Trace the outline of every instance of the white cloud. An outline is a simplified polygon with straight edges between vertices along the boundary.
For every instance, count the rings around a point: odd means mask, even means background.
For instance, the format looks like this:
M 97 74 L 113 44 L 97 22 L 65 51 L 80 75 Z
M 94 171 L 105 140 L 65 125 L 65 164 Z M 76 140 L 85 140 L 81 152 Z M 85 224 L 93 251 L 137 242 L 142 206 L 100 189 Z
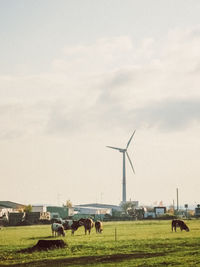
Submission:
M 105 73 L 110 70 L 117 69 L 122 65 L 127 64 L 131 64 L 130 54 L 131 58 L 135 56 L 133 52 L 135 51 L 131 39 L 127 36 L 122 36 L 114 38 L 106 38 L 98 39 L 95 43 L 91 44 L 82 45 L 66 46 L 64 49 L 64 54 L 62 59 L 57 59 L 52 62 L 55 71 L 61 71 L 74 76 L 79 77 L 79 75 L 86 75 L 90 74 L 89 77 L 93 74 Z
M 161 40 L 145 39 L 136 47 L 131 39 L 127 36 L 99 39 L 94 44 L 71 46 L 65 46 L 62 60 L 57 58 L 52 63 L 54 68 L 51 73 L 42 73 L 38 75 L 23 74 L 12 76 L 0 76 L 0 102 L 5 112 L 1 114 L 4 136 L 18 136 L 23 133 L 32 132 L 42 134 L 53 133 L 59 135 L 68 131 L 75 132 L 90 128 L 94 131 L 100 128 L 105 130 L 108 124 L 116 127 L 121 124 L 125 125 L 136 124 L 138 128 L 142 125 L 152 125 L 173 130 L 179 127 L 187 127 L 194 119 L 199 122 L 198 100 L 200 96 L 199 86 L 200 80 L 199 76 L 200 56 L 199 48 L 200 42 L 200 30 L 197 28 L 171 31 L 165 39 Z M 180 122 L 176 116 L 176 112 L 180 113 Z M 9 111 L 4 106 L 12 107 Z

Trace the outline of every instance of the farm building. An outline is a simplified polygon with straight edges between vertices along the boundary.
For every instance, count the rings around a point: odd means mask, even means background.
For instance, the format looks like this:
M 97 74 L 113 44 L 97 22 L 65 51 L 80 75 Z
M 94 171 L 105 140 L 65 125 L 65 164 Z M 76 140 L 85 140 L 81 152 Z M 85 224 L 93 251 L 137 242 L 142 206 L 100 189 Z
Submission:
M 92 203 L 90 204 L 81 204 L 76 206 L 81 207 L 85 207 L 90 208 L 88 207 L 95 208 L 110 209 L 113 211 L 113 210 L 120 211 L 122 210 L 120 206 L 116 205 L 106 204 L 96 203 Z
M 14 211 L 22 211 L 25 207 L 26 206 L 18 203 L 17 203 L 9 201 L 0 201 L 0 208 L 5 208 L 12 209 Z
M 74 219 L 78 219 L 82 217 L 92 217 L 96 219 L 103 219 L 105 215 L 109 215 L 112 216 L 112 210 L 111 208 L 87 206 L 83 205 L 77 205 L 74 207 L 75 215 L 73 217 Z
M 13 214 L 13 213 L 15 214 L 20 212 L 20 214 L 23 210 L 25 206 L 21 204 L 9 201 L 0 201 L 0 223 L 3 224 L 8 223 L 11 212 Z M 13 224 L 15 219 L 12 218 L 15 217 L 15 215 L 13 215 L 11 215 L 11 223 L 13 220 Z M 17 217 L 16 220 L 17 224 L 18 222 L 19 221 Z M 22 215 L 16 215 L 17 216 L 19 217 Z
M 62 207 L 58 206 L 47 206 L 47 212 L 49 212 L 51 216 L 51 220 L 53 218 L 60 218 L 65 219 L 74 215 L 74 208 L 69 208 L 65 206 Z
M 112 215 L 112 209 L 103 208 L 89 207 L 85 207 L 75 206 L 74 210 L 76 211 L 74 212 L 77 212 L 81 214 L 108 214 Z

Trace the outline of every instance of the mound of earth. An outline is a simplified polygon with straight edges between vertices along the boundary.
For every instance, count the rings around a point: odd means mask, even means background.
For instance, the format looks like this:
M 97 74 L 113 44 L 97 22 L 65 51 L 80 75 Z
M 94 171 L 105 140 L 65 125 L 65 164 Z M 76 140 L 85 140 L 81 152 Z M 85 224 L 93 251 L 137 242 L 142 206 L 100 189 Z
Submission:
M 62 240 L 38 240 L 37 244 L 31 248 L 28 248 L 21 251 L 22 252 L 32 252 L 38 250 L 36 251 L 41 250 L 46 250 L 53 249 L 64 248 L 68 245 Z
M 34 245 L 35 249 L 41 250 L 50 249 L 59 248 L 63 248 L 67 245 L 66 244 L 63 240 L 39 240 L 35 246 Z

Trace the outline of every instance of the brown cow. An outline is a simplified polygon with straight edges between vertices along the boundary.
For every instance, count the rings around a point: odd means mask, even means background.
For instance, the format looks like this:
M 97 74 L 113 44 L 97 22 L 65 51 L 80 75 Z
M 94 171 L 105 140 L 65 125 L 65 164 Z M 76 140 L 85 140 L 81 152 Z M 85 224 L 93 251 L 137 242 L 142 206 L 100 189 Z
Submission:
M 189 228 L 188 227 L 185 223 L 185 222 L 181 220 L 177 220 L 176 219 L 172 220 L 172 233 L 174 228 L 175 232 L 176 232 L 176 228 L 178 227 L 182 230 L 180 231 L 184 230 L 188 232 L 189 232 Z
M 84 226 L 85 230 L 85 234 L 87 234 L 87 230 L 90 235 L 91 230 L 94 225 L 94 223 L 92 219 L 88 218 L 85 220 Z
M 82 218 L 78 221 L 80 225 L 84 226 L 85 230 L 85 234 L 87 234 L 87 230 L 90 235 L 91 230 L 94 225 L 94 223 L 92 219 L 91 218 L 87 218 L 87 219 Z
M 101 221 L 96 221 L 95 223 L 96 233 L 102 233 L 103 229 L 103 225 Z

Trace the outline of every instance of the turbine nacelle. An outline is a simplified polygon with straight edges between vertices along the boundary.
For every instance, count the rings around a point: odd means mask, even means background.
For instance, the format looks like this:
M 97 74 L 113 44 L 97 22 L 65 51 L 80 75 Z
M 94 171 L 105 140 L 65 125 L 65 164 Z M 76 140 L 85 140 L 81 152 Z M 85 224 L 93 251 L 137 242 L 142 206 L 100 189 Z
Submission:
M 128 150 L 126 149 L 116 147 L 108 146 L 106 147 L 117 150 L 122 153 L 124 153 Z

